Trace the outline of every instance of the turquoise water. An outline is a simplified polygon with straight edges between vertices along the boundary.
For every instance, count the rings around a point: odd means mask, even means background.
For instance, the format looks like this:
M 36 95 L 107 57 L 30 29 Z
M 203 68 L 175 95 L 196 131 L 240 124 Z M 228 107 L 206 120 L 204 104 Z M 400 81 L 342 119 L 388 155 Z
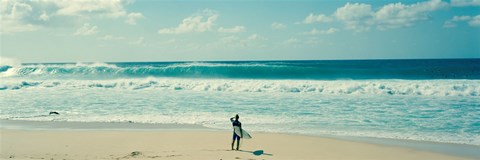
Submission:
M 166 124 L 198 124 L 209 128 L 230 129 L 229 118 L 238 113 L 245 128 L 250 131 L 258 131 L 315 135 L 334 135 L 360 137 L 384 138 L 480 145 L 480 94 L 479 65 L 478 60 L 454 60 L 454 62 L 429 60 L 404 61 L 332 61 L 256 62 L 202 62 L 160 63 L 89 63 L 67 64 L 25 64 L 18 66 L 4 66 L 0 74 L 0 119 L 8 120 L 87 122 L 124 122 Z M 47 115 L 51 111 L 58 111 L 61 115 Z M 402 69 L 397 66 L 410 64 Z
M 480 79 L 480 59 L 441 59 L 439 60 L 347 60 L 325 61 L 249 61 L 227 62 L 140 62 L 108 63 L 70 63 L 36 64 L 25 64 L 15 67 L 7 65 L 0 66 L 0 77 L 20 77 L 69 78 L 96 79 L 152 77 L 193 78 L 214 78 L 237 79 L 294 79 L 325 80 L 352 79 L 406 79 L 413 80 L 436 79 Z

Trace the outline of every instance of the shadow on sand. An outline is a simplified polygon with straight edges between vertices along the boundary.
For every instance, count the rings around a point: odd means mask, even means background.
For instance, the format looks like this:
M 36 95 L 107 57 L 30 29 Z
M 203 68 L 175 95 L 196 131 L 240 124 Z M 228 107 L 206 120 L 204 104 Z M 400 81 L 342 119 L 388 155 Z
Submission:
M 271 156 L 273 156 L 273 154 L 266 153 L 262 150 L 249 151 L 245 150 L 239 150 L 237 151 L 251 153 L 256 156 L 266 155 Z

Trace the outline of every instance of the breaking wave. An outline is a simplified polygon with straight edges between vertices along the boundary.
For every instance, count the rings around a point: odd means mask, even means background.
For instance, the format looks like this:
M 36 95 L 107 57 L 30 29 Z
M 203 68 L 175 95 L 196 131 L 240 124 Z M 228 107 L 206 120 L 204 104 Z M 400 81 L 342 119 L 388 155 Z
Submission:
M 101 79 L 124 78 L 158 77 L 189 78 L 223 78 L 246 79 L 273 79 L 328 80 L 351 79 L 408 79 L 412 80 L 437 79 L 480 79 L 480 60 L 427 60 L 418 62 L 416 61 L 367 61 L 286 61 L 248 62 L 161 62 L 139 63 L 70 63 L 48 64 L 25 64 L 18 66 L 0 66 L 0 77 L 27 78 L 62 78 Z
M 341 80 L 331 81 L 309 80 L 249 80 L 215 79 L 192 79 L 170 78 L 139 78 L 137 79 L 90 80 L 30 80 L 26 81 L 10 80 L 6 80 L 0 81 L 0 90 L 42 89 L 53 88 L 88 89 L 107 89 L 136 90 L 140 89 L 171 90 L 213 91 L 222 92 L 271 92 L 269 93 L 284 92 L 317 93 L 331 95 L 356 94 L 365 95 L 392 95 L 449 96 L 480 96 L 480 80 Z

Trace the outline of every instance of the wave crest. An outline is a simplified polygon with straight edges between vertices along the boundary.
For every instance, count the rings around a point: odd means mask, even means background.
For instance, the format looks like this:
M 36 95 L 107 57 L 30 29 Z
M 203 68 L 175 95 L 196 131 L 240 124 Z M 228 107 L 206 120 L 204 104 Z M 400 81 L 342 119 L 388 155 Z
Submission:
M 236 77 L 240 78 L 244 76 L 251 77 L 261 76 L 266 73 L 270 73 L 269 75 L 285 72 L 279 69 L 280 65 L 245 64 L 239 64 L 204 63 L 197 62 L 193 63 L 177 63 L 167 64 L 145 65 L 120 65 L 101 63 L 87 63 L 65 64 L 33 64 L 14 67 L 9 66 L 8 68 L 2 69 L 0 71 L 0 77 L 78 77 L 85 78 L 122 77 L 147 77 L 151 76 L 158 77 L 194 77 L 201 78 Z
M 61 80 L 25 81 L 7 80 L 0 83 L 0 90 L 38 89 L 55 88 L 95 89 L 107 89 L 136 90 L 141 89 L 164 90 L 172 90 L 177 91 L 181 90 L 200 91 L 235 92 L 263 92 L 276 93 L 287 92 L 316 93 L 330 95 L 356 94 L 361 95 L 399 95 L 444 96 L 480 96 L 480 81 L 476 80 L 373 80 L 366 81 L 362 80 L 345 80 L 327 81 L 305 80 L 238 80 L 216 79 L 188 79 L 166 78 L 145 78 L 141 79 L 127 79 L 105 80 Z
M 382 61 L 376 62 L 363 61 L 345 62 L 302 61 L 296 62 L 173 62 L 169 63 L 165 62 L 151 63 L 81 63 L 59 64 L 26 64 L 19 66 L 0 67 L 0 77 L 21 78 L 62 78 L 85 79 L 139 78 L 152 77 L 191 78 L 222 78 L 245 79 L 295 79 L 308 80 L 312 79 L 319 80 L 360 79 L 452 79 L 480 79 L 480 68 L 474 59 L 470 61 L 438 62 L 431 62 L 426 64 L 420 63 L 411 66 L 406 62 L 401 61 L 390 64 L 391 66 L 385 67 L 388 63 Z

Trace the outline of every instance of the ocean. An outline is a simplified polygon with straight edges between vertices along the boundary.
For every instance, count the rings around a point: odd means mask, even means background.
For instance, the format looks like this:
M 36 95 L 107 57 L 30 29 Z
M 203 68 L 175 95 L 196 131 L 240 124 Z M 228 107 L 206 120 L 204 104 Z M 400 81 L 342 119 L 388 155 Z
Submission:
M 253 132 L 266 132 L 314 135 L 381 138 L 476 145 L 480 146 L 480 59 L 440 59 L 436 60 L 342 60 L 320 61 L 234 61 L 212 62 L 140 62 L 110 63 L 28 63 L 13 65 L 1 64 L 0 69 L 0 120 L 83 122 L 140 123 L 153 124 L 193 124 L 215 129 L 226 130 L 232 129 L 229 118 L 238 113 L 244 129 Z M 56 111 L 61 115 L 48 115 L 52 111 Z

